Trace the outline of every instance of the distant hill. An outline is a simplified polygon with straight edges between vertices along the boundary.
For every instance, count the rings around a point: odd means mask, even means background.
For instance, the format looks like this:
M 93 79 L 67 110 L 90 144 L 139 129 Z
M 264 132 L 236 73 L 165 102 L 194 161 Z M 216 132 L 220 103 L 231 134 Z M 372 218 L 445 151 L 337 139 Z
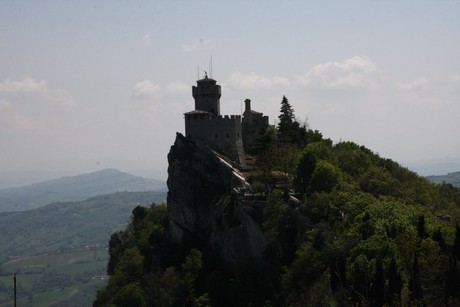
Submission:
M 107 169 L 91 173 L 69 177 L 64 177 L 16 188 L 11 188 L 0 191 L 0 212 L 9 211 L 23 211 L 38 208 L 51 203 L 60 202 L 81 201 L 93 196 L 121 192 L 166 191 L 166 184 L 161 181 L 135 176 L 113 169 Z
M 442 159 L 438 159 L 418 161 L 406 161 L 403 165 L 414 171 L 421 176 L 438 176 L 453 172 L 460 170 L 460 158 L 444 158 Z
M 449 183 L 456 187 L 460 187 L 460 172 L 454 172 L 446 175 L 436 176 L 427 176 L 426 178 L 432 182 L 435 183 L 440 183 L 444 182 Z
M 154 203 L 164 202 L 166 198 L 166 192 L 122 192 L 115 194 L 96 196 L 80 202 L 56 203 L 33 210 L 18 212 L 6 212 L 0 213 L 0 257 L 0 263 L 5 261 L 11 256 L 27 256 L 51 252 L 72 250 L 78 248 L 82 248 L 87 245 L 98 245 L 107 246 L 112 233 L 121 229 L 129 222 L 132 209 L 138 205 L 148 206 Z

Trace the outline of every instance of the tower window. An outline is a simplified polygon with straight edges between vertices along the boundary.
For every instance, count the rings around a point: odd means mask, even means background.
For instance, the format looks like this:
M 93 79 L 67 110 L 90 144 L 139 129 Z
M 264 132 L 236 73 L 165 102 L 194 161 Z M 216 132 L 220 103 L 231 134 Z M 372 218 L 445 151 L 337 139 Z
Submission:
M 216 140 L 218 138 L 218 134 L 216 132 L 214 137 L 215 137 Z
M 227 139 L 230 138 L 230 133 L 226 133 L 226 137 Z

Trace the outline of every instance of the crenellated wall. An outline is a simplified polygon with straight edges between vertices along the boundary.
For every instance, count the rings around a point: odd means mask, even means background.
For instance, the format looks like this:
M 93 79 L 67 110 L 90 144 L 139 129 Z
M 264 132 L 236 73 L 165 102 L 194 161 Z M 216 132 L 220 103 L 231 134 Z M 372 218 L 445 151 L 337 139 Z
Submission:
M 244 164 L 244 154 L 242 138 L 241 117 L 240 115 L 222 116 L 217 116 L 213 114 L 204 112 L 192 112 L 194 111 L 185 114 L 185 128 L 187 138 L 204 142 L 214 149 L 226 154 L 231 159 L 240 164 Z
M 192 140 L 199 140 L 211 148 L 222 153 L 241 166 L 245 168 L 245 151 L 251 147 L 268 126 L 268 117 L 258 112 L 252 111 L 249 98 L 245 100 L 246 107 L 243 119 L 240 115 L 220 115 L 220 108 L 221 88 L 214 79 L 208 78 L 206 74 L 205 78 L 197 81 L 197 85 L 192 87 L 192 94 L 195 100 L 195 109 L 184 114 L 185 118 L 185 133 L 186 137 Z

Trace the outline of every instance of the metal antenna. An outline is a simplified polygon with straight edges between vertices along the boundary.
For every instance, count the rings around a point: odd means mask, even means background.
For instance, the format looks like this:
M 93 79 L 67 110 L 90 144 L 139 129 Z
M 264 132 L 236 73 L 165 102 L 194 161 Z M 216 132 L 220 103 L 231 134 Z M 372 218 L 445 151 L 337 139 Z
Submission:
M 212 63 L 213 65 L 212 60 L 212 56 L 211 54 L 210 63 L 210 70 L 211 78 L 213 78 L 213 70 Z

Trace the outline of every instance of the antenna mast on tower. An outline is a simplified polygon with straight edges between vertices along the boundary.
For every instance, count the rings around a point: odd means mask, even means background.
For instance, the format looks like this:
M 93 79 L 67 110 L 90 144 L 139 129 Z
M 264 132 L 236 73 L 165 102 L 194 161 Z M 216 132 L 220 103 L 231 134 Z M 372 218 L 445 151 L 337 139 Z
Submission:
M 210 58 L 210 77 L 213 78 L 213 74 L 212 59 L 212 55 Z

